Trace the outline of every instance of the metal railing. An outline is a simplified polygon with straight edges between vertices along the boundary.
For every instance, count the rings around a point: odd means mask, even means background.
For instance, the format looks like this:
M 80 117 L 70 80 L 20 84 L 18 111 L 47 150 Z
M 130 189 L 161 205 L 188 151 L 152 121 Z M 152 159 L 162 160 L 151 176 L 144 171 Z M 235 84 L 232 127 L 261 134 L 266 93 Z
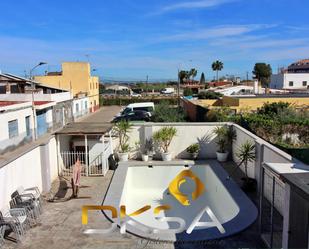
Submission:
M 89 163 L 89 153 L 86 154 L 83 150 L 82 152 L 76 151 L 61 151 L 59 158 L 59 174 L 62 176 L 71 176 L 73 172 L 73 168 L 78 158 L 80 160 L 82 167 L 82 176 L 98 176 L 105 175 L 109 169 L 108 158 L 112 152 L 112 146 L 110 141 L 104 143 L 104 148 L 101 153 L 93 157 L 93 159 Z M 103 144 L 102 147 L 103 149 Z

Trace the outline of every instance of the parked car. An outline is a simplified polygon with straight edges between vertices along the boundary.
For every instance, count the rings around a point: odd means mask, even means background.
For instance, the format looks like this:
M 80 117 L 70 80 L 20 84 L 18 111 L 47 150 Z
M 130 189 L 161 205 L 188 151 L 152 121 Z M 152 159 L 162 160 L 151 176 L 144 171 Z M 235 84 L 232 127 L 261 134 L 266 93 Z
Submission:
M 124 114 L 120 116 L 115 117 L 113 121 L 114 122 L 118 122 L 122 120 L 129 121 L 146 121 L 146 122 L 150 121 L 150 116 L 147 111 L 139 110 L 135 110 Z
M 175 90 L 174 88 L 165 88 L 160 92 L 163 94 L 174 94 Z
M 130 95 L 132 97 L 141 97 L 142 95 L 138 93 L 132 91 Z
M 144 102 L 140 103 L 134 103 L 130 104 L 123 109 L 117 116 L 117 117 L 120 116 L 130 113 L 130 112 L 138 110 L 145 111 L 148 113 L 149 117 L 151 117 L 152 113 L 154 110 L 154 103 L 152 102 Z

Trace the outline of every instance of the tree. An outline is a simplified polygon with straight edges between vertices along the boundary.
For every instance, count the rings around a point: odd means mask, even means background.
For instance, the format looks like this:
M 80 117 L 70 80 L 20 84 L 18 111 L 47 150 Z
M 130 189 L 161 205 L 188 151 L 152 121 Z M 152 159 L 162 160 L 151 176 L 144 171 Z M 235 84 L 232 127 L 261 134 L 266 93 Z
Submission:
M 216 71 L 216 77 L 218 83 L 218 72 L 222 70 L 224 66 L 223 62 L 222 62 L 218 60 L 214 62 L 213 62 L 212 66 L 212 70 L 215 71 Z
M 256 63 L 254 67 L 253 72 L 252 72 L 258 80 L 260 83 L 261 81 L 262 86 L 267 87 L 270 81 L 270 77 L 272 73 L 272 69 L 270 65 L 271 64 L 261 63 Z
M 203 72 L 202 72 L 200 80 L 200 84 L 205 84 L 205 76 Z
M 181 84 L 183 84 L 183 83 L 185 79 L 187 80 L 190 76 L 190 72 L 188 71 L 183 70 L 179 71 L 179 72 L 178 76 Z
M 183 92 L 183 95 L 186 96 L 192 96 L 193 94 L 192 89 L 190 88 L 185 88 Z
M 197 74 L 197 70 L 194 68 L 192 68 L 189 72 L 189 78 L 193 77 L 192 78 L 193 81 L 194 79 L 195 78 Z

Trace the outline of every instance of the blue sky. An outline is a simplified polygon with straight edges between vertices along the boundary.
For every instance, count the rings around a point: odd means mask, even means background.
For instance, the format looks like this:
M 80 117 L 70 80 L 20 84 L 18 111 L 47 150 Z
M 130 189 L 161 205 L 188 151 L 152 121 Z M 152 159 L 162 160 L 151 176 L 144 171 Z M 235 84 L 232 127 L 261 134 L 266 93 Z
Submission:
M 177 69 L 197 68 L 199 73 L 203 71 L 208 79 L 212 79 L 215 74 L 210 67 L 212 61 L 218 59 L 223 61 L 225 66 L 220 75 L 235 74 L 243 77 L 247 71 L 251 72 L 255 62 L 266 62 L 271 64 L 275 72 L 278 66 L 285 66 L 298 59 L 309 58 L 309 23 L 308 18 L 309 0 L 158 0 L 86 0 L 47 1 L 31 0 L 15 1 L 1 0 L 0 5 L 1 10 L 0 21 L 0 70 L 22 75 L 39 61 L 46 61 L 49 65 L 36 71 L 55 70 L 62 61 L 87 61 L 87 56 L 92 65 L 104 79 L 144 79 L 148 74 L 150 79 L 168 79 L 177 77 Z

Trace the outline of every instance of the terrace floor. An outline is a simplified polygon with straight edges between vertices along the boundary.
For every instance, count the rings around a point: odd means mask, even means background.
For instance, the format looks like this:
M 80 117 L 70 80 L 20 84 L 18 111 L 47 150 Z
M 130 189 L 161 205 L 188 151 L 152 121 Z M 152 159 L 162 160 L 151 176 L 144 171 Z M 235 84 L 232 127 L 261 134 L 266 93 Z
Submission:
M 53 248 L 59 248 L 63 249 L 72 248 L 90 249 L 95 248 L 107 248 L 111 249 L 115 248 L 134 248 L 138 249 L 147 248 L 151 249 L 164 248 L 164 249 L 175 248 L 181 249 L 188 248 L 194 248 L 198 249 L 203 248 L 266 248 L 261 240 L 258 231 L 258 226 L 256 222 L 244 231 L 234 236 L 215 241 L 196 243 L 164 243 L 148 241 L 129 234 L 121 235 L 118 230 L 108 235 L 87 235 L 83 234 L 84 228 L 81 223 L 81 206 L 86 205 L 101 205 L 101 204 L 113 175 L 113 171 L 109 171 L 105 177 L 82 177 L 81 186 L 78 199 L 69 199 L 72 192 L 69 186 L 67 179 L 60 178 L 54 182 L 51 192 L 45 196 L 44 211 L 41 217 L 40 223 L 35 227 L 28 230 L 21 243 L 17 244 L 6 239 L 4 248 L 8 249 L 23 248 L 42 248 L 46 249 Z M 106 228 L 110 227 L 109 221 L 104 217 L 100 211 L 91 211 L 89 214 L 89 225 L 92 228 Z M 222 166 L 229 172 L 235 164 L 229 162 Z M 237 172 L 234 176 L 237 183 L 242 176 L 241 172 Z M 254 195 L 250 197 L 257 206 L 256 198 Z M 54 202 L 48 202 L 52 197 L 56 197 Z

